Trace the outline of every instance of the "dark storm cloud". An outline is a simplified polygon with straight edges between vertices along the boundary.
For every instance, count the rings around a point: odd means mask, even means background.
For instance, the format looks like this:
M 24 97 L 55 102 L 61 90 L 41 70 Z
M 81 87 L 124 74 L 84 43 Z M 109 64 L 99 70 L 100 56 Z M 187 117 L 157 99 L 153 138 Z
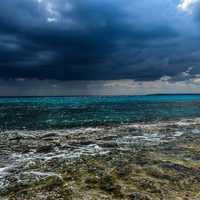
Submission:
M 198 37 L 194 34 L 195 30 L 195 24 L 187 20 L 190 18 L 176 9 L 179 1 L 167 0 L 164 2 L 160 0 L 136 0 L 134 1 L 128 0 L 32 0 L 8 0 L 0 2 L 0 77 L 5 79 L 12 78 L 27 78 L 46 79 L 69 80 L 107 80 L 120 79 L 153 80 L 158 79 L 163 76 L 175 76 L 185 71 L 192 65 L 196 71 L 193 73 L 199 73 L 198 66 L 200 59 L 199 42 Z M 191 29 L 192 34 L 187 30 Z

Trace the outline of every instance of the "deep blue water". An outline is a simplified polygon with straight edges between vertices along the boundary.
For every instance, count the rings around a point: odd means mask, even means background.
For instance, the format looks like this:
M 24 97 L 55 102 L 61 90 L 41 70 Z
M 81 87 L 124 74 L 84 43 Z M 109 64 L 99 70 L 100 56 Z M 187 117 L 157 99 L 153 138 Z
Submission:
M 131 96 L 109 97 L 32 97 L 27 98 L 23 97 L 5 98 L 0 98 L 0 130 L 25 129 L 30 129 L 34 130 L 41 129 L 57 129 L 77 127 L 87 127 L 105 125 L 115 125 L 126 123 L 148 122 L 152 122 L 190 118 L 195 118 L 200 117 L 200 95 L 152 95 L 148 96 Z

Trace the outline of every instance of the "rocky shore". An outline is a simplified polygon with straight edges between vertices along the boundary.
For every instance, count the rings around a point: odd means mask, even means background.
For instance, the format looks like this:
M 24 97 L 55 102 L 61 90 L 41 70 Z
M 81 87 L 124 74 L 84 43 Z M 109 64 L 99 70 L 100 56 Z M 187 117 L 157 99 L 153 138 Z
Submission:
M 1 163 L 0 164 L 0 199 L 3 200 L 90 200 L 110 200 L 114 199 L 131 200 L 200 200 L 200 138 L 199 125 L 185 126 L 180 134 L 180 127 L 176 128 L 173 124 L 167 124 L 163 130 L 163 125 L 159 126 L 143 127 L 130 126 L 125 128 L 117 128 L 113 131 L 110 127 L 103 128 L 74 131 L 66 135 L 66 131 L 46 132 L 24 134 L 24 132 L 18 133 L 1 133 L 0 148 Z

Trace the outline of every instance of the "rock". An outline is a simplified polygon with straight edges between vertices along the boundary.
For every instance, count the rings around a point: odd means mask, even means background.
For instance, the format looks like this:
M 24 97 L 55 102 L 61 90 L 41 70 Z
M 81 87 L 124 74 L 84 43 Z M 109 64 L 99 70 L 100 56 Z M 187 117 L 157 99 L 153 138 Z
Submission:
M 154 181 L 146 179 L 141 179 L 143 180 L 138 181 L 138 186 L 142 189 L 146 191 L 149 191 L 153 193 L 162 193 L 162 190 L 161 192 L 160 188 Z
M 112 193 L 117 196 L 121 196 L 122 195 L 121 190 L 121 186 L 115 183 L 115 182 L 114 178 L 110 175 L 104 175 L 100 180 L 100 188 L 105 191 L 111 193 Z
M 12 176 L 7 178 L 7 184 L 2 188 L 0 188 L 0 195 L 7 195 L 11 193 L 16 192 L 16 193 L 25 188 L 37 186 L 41 188 L 45 188 L 47 190 L 52 190 L 52 188 L 61 186 L 63 184 L 63 180 L 62 177 L 56 174 L 52 173 L 48 173 L 32 172 L 26 172 L 19 175 Z
M 114 190 L 114 181 L 112 177 L 113 176 L 105 175 L 100 179 L 100 188 L 106 191 L 110 192 Z
M 74 141 L 70 141 L 69 140 L 68 145 L 73 146 L 84 146 L 94 144 L 94 142 L 92 141 L 84 140 L 80 141 L 82 140 L 72 140 Z
M 55 175 L 52 175 L 48 177 L 41 181 L 44 183 L 44 187 L 50 189 L 48 190 L 53 190 L 51 189 L 58 186 L 59 187 L 64 184 L 62 177 L 58 175 L 54 174 Z
M 122 177 L 126 177 L 130 175 L 133 169 L 133 167 L 127 163 L 121 163 L 119 164 L 121 165 L 117 166 L 116 171 L 118 176 Z
M 94 177 L 90 177 L 86 178 L 85 183 L 90 186 L 93 186 L 99 182 L 99 178 L 95 176 Z
M 55 133 L 48 133 L 43 135 L 39 138 L 45 139 L 43 138 L 53 138 L 57 136 L 59 136 Z
M 36 152 L 39 153 L 48 153 L 54 150 L 54 149 L 53 145 L 49 145 L 47 146 L 41 146 L 37 148 Z
M 130 194 L 129 197 L 130 200 L 151 200 L 151 199 L 148 195 L 141 193 L 137 192 L 133 192 L 135 193 Z
M 116 142 L 108 141 L 105 141 L 97 143 L 100 147 L 105 148 L 118 148 L 118 144 Z
M 85 146 L 86 145 L 90 145 L 95 143 L 92 141 L 86 141 L 88 140 L 84 141 L 85 140 L 81 141 L 80 140 L 79 144 Z
M 149 174 L 149 175 L 159 179 L 162 179 L 173 180 L 171 181 L 176 180 L 174 176 L 170 176 L 169 174 L 163 172 L 160 168 L 156 167 L 146 167 L 147 174 Z
M 64 186 L 62 189 L 62 195 L 64 198 L 64 200 L 72 200 L 73 199 L 72 195 L 73 197 L 74 191 L 74 190 L 72 186 Z

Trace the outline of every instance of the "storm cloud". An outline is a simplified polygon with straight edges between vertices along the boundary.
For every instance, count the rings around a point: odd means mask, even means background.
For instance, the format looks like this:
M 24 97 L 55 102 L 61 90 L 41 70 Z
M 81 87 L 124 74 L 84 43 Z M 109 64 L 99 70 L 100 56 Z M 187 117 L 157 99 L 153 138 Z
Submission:
M 44 80 L 71 81 L 120 80 L 127 79 L 135 81 L 151 81 L 160 80 L 164 77 L 171 77 L 171 80 L 180 81 L 180 75 L 190 69 L 190 73 L 192 77 L 197 77 L 200 73 L 200 34 L 200 1 L 196 0 L 137 0 L 133 1 L 129 0 L 39 0 L 7 0 L 0 2 L 0 79 L 5 81 L 21 79 L 30 80 Z M 181 81 L 185 77 L 181 76 Z

